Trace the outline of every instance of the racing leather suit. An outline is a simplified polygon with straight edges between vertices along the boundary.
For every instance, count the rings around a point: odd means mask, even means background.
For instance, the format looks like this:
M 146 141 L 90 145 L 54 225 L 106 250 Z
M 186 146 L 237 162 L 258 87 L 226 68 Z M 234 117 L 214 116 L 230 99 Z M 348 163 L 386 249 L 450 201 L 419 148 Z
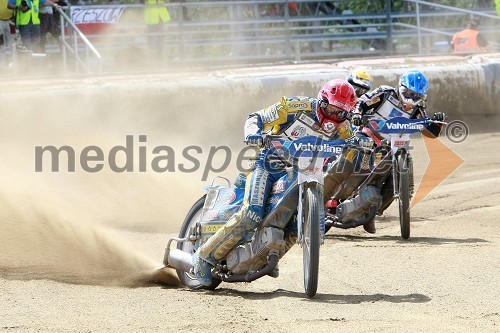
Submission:
M 247 177 L 244 202 L 240 210 L 229 219 L 225 225 L 221 228 L 202 245 L 199 251 L 200 258 L 214 265 L 221 259 L 225 257 L 236 244 L 241 241 L 248 232 L 256 228 L 262 220 L 267 199 L 274 182 L 283 176 L 287 172 L 282 168 L 271 167 L 272 156 L 267 148 L 261 149 L 253 170 Z M 317 116 L 318 100 L 314 98 L 304 97 L 282 97 L 280 101 L 266 108 L 249 115 L 245 124 L 245 136 L 268 134 L 279 135 L 286 139 L 292 140 L 312 133 L 305 132 L 303 127 L 293 125 L 305 115 L 314 121 L 315 134 L 329 140 L 346 139 L 352 136 L 353 132 L 348 119 L 340 123 L 331 123 L 323 129 L 319 124 Z M 293 245 L 295 238 L 289 234 L 285 234 L 287 249 Z
M 380 146 L 382 140 L 389 139 L 382 134 L 374 132 L 371 123 L 372 120 L 376 122 L 391 119 L 395 117 L 401 117 L 412 119 L 427 118 L 425 100 L 406 112 L 398 97 L 396 89 L 389 86 L 381 86 L 371 92 L 365 94 L 358 100 L 357 111 L 363 115 L 367 115 L 371 116 L 370 121 L 367 125 L 360 126 L 354 136 L 362 140 L 368 137 L 373 140 L 375 146 Z M 352 175 L 362 177 L 370 172 L 370 156 L 357 149 L 348 149 L 333 163 L 325 178 L 326 185 L 328 178 L 329 189 L 325 186 L 324 193 L 325 202 L 333 197 L 335 199 L 346 199 L 359 184 L 357 181 L 343 183 Z M 393 184 L 391 172 L 386 172 L 375 177 L 371 184 L 381 187 L 382 200 L 382 204 L 378 211 L 379 216 L 390 206 L 393 200 Z M 434 124 L 427 124 L 422 134 L 431 137 L 436 137 L 440 134 L 441 126 Z M 379 167 L 384 170 L 392 170 L 382 163 L 392 163 L 388 158 L 391 154 L 387 151 L 382 160 L 377 167 Z M 411 156 L 412 155 L 408 154 L 410 175 L 410 192 L 412 195 L 413 187 L 413 172 Z

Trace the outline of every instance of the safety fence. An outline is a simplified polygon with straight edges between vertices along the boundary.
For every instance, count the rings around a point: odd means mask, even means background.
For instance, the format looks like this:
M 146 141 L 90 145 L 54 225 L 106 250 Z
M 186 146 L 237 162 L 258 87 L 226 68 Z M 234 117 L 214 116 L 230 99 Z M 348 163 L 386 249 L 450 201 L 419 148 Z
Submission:
M 65 9 L 67 20 L 63 19 L 63 62 L 67 68 L 85 72 L 97 71 L 112 72 L 139 70 L 144 71 L 182 67 L 287 62 L 401 54 L 432 54 L 449 52 L 449 42 L 454 33 L 464 28 L 472 16 L 482 19 L 481 31 L 491 41 L 490 48 L 496 50 L 498 36 L 498 20 L 492 7 L 479 7 L 464 9 L 448 7 L 425 1 L 403 1 L 406 6 L 393 8 L 390 1 L 372 1 L 378 5 L 354 10 L 345 7 L 345 1 L 321 1 L 301 0 L 295 2 L 262 0 L 258 1 L 226 1 L 172 2 L 161 5 L 140 5 L 122 4 L 71 6 Z M 167 7 L 169 19 L 166 23 L 147 24 L 147 11 Z M 74 62 L 65 55 L 73 55 Z M 85 58 L 78 55 L 87 52 Z M 100 56 L 88 56 L 89 52 Z

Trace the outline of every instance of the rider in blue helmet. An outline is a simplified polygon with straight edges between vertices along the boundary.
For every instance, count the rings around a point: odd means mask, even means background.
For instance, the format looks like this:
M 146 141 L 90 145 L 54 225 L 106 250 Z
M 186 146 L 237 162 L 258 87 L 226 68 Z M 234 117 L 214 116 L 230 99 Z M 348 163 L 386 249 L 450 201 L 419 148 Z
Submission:
M 351 124 L 359 126 L 355 134 L 358 144 L 370 148 L 381 145 L 382 141 L 387 139 L 383 135 L 371 129 L 372 120 L 376 123 L 380 121 L 387 120 L 397 117 L 402 117 L 410 119 L 428 118 L 426 110 L 426 100 L 429 83 L 425 75 L 420 70 L 412 70 L 403 74 L 400 78 L 397 88 L 383 85 L 372 91 L 361 96 L 358 101 L 357 108 L 353 113 Z M 333 212 L 338 201 L 347 198 L 352 192 L 352 188 L 341 187 L 344 181 L 352 175 L 357 164 L 364 165 L 362 161 L 367 157 L 362 153 L 343 155 L 337 159 L 327 173 L 329 187 L 324 186 L 324 196 L 325 200 L 331 199 L 326 204 L 327 211 Z M 378 211 L 379 216 L 394 201 L 392 178 L 390 171 L 388 174 L 383 174 L 375 181 L 381 189 L 382 203 Z M 427 124 L 424 134 L 436 138 L 440 133 L 443 125 L 437 124 Z M 363 226 L 368 233 L 375 233 L 375 224 L 373 220 Z M 431 119 L 443 122 L 446 117 L 444 113 L 438 112 L 433 115 Z M 413 174 L 410 174 L 410 194 L 413 190 Z M 365 115 L 370 116 L 370 122 L 366 123 L 362 120 Z M 409 154 L 410 170 L 412 170 L 411 157 Z
M 408 112 L 415 109 L 416 106 L 420 103 L 425 102 L 427 94 L 428 86 L 428 81 L 424 74 L 418 70 L 414 70 L 403 74 L 400 78 L 398 86 L 398 92 L 399 98 L 403 106 L 404 111 Z

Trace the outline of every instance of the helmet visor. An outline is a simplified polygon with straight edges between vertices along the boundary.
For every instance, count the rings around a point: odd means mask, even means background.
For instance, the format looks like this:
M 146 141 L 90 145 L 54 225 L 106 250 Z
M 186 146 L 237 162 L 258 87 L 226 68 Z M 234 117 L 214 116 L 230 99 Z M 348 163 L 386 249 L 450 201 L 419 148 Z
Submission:
M 407 101 L 412 101 L 414 105 L 415 104 L 416 104 L 425 98 L 425 94 L 420 94 L 413 91 L 403 86 L 402 86 L 400 90 L 400 92 L 403 98 Z
M 347 119 L 348 113 L 348 112 L 336 106 L 330 104 L 325 108 L 325 112 L 328 118 L 330 118 L 334 116 L 339 120 L 341 121 Z

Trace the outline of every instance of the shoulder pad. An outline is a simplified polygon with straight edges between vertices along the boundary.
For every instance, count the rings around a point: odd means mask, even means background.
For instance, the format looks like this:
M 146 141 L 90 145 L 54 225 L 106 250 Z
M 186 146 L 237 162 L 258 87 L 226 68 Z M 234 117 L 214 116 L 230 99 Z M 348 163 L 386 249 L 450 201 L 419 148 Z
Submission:
M 299 111 L 312 111 L 314 106 L 313 103 L 314 99 L 306 97 L 300 96 L 296 97 L 286 99 L 286 104 L 288 112 L 293 113 L 295 113 Z

